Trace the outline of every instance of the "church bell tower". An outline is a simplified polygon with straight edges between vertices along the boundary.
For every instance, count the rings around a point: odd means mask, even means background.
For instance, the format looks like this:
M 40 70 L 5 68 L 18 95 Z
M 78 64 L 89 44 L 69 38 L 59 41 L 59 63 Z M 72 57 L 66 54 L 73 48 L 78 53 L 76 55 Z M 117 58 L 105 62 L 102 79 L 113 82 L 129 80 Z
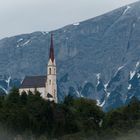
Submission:
M 51 33 L 51 40 L 50 49 L 49 58 L 47 70 L 47 78 L 46 87 L 47 99 L 51 101 L 54 101 L 55 103 L 59 102 L 57 100 L 57 81 L 56 76 L 57 78 L 56 73 L 56 65 L 54 53 L 53 39 L 53 35 Z

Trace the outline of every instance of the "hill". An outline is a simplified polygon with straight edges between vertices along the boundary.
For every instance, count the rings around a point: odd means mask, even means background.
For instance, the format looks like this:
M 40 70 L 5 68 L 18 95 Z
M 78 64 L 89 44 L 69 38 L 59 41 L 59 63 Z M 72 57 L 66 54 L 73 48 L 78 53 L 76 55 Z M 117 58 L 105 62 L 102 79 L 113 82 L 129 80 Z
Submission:
M 98 104 L 106 110 L 118 107 L 129 102 L 130 99 L 134 96 L 140 98 L 139 94 L 140 88 L 139 80 L 140 78 L 140 37 L 140 2 L 125 6 L 100 16 L 78 23 L 53 31 L 54 35 L 55 49 L 58 71 L 58 80 L 59 100 L 62 100 L 67 93 L 79 97 L 85 97 L 98 100 Z M 6 92 L 14 85 L 19 85 L 25 75 L 42 75 L 46 74 L 46 66 L 48 59 L 48 54 L 50 39 L 50 33 L 46 32 L 35 32 L 33 33 L 20 35 L 0 40 L 0 77 L 1 93 Z

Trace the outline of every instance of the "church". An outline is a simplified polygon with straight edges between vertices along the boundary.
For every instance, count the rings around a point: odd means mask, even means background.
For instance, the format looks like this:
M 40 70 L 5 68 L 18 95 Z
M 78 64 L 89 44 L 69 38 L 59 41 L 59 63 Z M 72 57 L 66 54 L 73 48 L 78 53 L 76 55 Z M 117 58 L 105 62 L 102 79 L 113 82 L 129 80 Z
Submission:
M 53 35 L 51 35 L 51 41 L 50 46 L 49 59 L 47 67 L 47 75 L 45 76 L 26 76 L 23 81 L 19 90 L 19 91 L 21 95 L 23 91 L 27 93 L 28 93 L 30 90 L 33 94 L 35 91 L 36 90 L 41 93 L 42 98 L 46 99 L 47 100 L 54 101 L 56 103 L 58 102 L 57 97 L 57 81 L 56 77 L 57 79 L 56 72 L 56 65 L 54 53 L 53 39 Z

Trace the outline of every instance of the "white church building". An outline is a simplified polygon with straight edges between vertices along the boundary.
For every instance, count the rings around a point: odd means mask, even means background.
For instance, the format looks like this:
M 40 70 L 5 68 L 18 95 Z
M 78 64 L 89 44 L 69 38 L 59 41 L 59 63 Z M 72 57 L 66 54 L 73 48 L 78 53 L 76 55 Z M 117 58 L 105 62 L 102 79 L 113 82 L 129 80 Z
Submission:
M 27 95 L 30 90 L 33 94 L 36 90 L 40 92 L 42 97 L 47 100 L 54 101 L 56 103 L 58 102 L 57 97 L 57 88 L 56 71 L 56 64 L 54 54 L 53 39 L 53 35 L 51 35 L 51 41 L 50 48 L 49 59 L 47 69 L 47 75 L 45 76 L 26 76 L 23 81 L 19 90 L 19 91 L 21 95 L 23 91 L 27 93 Z

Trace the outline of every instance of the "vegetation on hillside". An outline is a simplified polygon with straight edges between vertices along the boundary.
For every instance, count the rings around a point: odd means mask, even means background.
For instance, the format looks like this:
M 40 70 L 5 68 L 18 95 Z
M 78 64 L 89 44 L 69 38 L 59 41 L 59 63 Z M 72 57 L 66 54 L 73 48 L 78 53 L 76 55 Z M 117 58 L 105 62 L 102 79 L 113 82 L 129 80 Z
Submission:
M 0 139 L 5 140 L 13 140 L 17 137 L 17 140 L 46 140 L 50 139 L 67 140 L 111 140 L 117 139 L 117 137 L 124 135 L 123 140 L 125 140 L 125 135 L 135 132 L 139 132 L 140 128 L 140 102 L 134 97 L 131 102 L 126 106 L 107 112 L 103 112 L 101 108 L 96 105 L 96 101 L 87 99 L 81 98 L 74 99 L 73 97 L 69 96 L 66 97 L 63 103 L 55 104 L 54 102 L 50 102 L 45 100 L 40 97 L 40 93 L 36 91 L 35 95 L 30 92 L 27 94 L 23 92 L 20 96 L 18 89 L 13 88 L 10 93 L 6 96 L 0 97 Z

